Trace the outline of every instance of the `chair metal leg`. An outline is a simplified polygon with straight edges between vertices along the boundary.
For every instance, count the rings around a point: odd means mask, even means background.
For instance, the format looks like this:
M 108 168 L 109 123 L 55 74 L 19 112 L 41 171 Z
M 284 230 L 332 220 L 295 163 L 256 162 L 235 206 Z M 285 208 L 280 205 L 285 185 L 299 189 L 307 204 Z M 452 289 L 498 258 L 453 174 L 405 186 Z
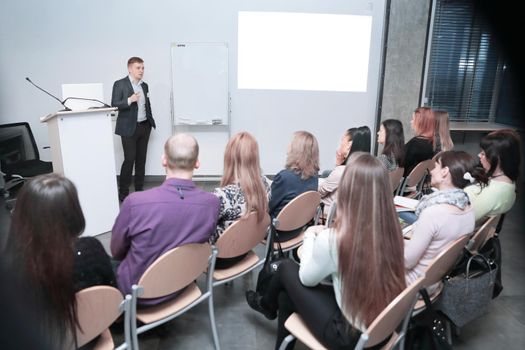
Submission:
M 213 293 L 211 293 L 208 299 L 209 313 L 210 321 L 211 325 L 214 344 L 216 350 L 220 350 L 220 346 L 216 324 L 214 312 L 213 295 Z
M 295 336 L 294 336 L 291 334 L 286 337 L 285 338 L 282 342 L 279 348 L 279 350 L 286 350 L 286 349 L 291 342 L 295 340 Z

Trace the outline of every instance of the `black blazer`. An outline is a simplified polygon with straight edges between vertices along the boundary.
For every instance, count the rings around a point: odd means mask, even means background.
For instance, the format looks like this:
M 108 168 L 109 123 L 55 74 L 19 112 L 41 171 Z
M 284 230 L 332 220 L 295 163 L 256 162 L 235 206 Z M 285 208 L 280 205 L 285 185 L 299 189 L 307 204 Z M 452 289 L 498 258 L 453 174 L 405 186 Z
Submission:
M 128 76 L 116 81 L 113 85 L 111 105 L 118 108 L 119 111 L 116 124 L 115 134 L 123 136 L 130 137 L 135 133 L 137 123 L 138 103 L 134 102 L 128 105 L 127 100 L 134 92 L 134 91 Z M 152 114 L 150 102 L 148 94 L 149 89 L 147 84 L 143 82 L 141 85 L 145 98 L 146 118 L 154 129 L 156 126 Z

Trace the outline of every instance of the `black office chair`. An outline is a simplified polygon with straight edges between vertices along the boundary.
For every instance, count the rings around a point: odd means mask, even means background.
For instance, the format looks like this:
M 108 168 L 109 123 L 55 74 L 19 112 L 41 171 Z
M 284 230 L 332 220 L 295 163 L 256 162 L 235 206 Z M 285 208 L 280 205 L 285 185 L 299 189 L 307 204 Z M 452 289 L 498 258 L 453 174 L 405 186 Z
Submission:
M 9 197 L 10 190 L 21 187 L 24 182 L 33 177 L 41 174 L 50 173 L 53 171 L 52 163 L 47 161 L 40 160 L 39 152 L 32 132 L 30 126 L 27 122 L 18 122 L 20 123 L 0 124 L 0 175 L 5 179 L 4 188 L 0 188 L 4 193 L 4 197 Z

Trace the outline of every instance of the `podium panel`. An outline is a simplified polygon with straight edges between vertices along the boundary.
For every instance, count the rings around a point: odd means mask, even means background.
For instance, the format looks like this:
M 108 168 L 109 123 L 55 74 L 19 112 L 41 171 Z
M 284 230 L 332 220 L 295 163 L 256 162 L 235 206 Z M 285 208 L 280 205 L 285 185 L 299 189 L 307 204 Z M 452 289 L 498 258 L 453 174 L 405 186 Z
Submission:
M 48 124 L 49 137 L 54 171 L 63 175 L 70 179 L 77 188 L 80 202 L 86 221 L 86 227 L 84 235 L 92 236 L 110 231 L 119 210 L 118 195 L 111 118 L 111 114 L 116 108 L 106 108 L 81 111 L 70 111 L 58 112 L 40 119 Z

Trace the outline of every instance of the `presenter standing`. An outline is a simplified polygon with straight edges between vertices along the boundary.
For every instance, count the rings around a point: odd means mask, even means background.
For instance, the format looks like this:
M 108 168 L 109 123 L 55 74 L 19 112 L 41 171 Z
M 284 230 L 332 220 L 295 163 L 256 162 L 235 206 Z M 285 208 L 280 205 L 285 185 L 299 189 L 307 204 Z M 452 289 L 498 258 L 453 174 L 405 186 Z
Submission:
M 138 57 L 131 57 L 128 61 L 127 66 L 129 75 L 115 82 L 113 86 L 111 103 L 113 107 L 117 107 L 119 112 L 116 123 L 115 134 L 120 135 L 124 154 L 124 160 L 121 167 L 119 186 L 119 200 L 122 201 L 129 193 L 133 168 L 135 168 L 135 174 L 134 183 L 135 191 L 142 191 L 144 183 L 147 149 L 151 128 L 155 128 L 155 123 L 152 114 L 148 90 L 148 85 L 142 80 L 144 72 L 144 61 Z

